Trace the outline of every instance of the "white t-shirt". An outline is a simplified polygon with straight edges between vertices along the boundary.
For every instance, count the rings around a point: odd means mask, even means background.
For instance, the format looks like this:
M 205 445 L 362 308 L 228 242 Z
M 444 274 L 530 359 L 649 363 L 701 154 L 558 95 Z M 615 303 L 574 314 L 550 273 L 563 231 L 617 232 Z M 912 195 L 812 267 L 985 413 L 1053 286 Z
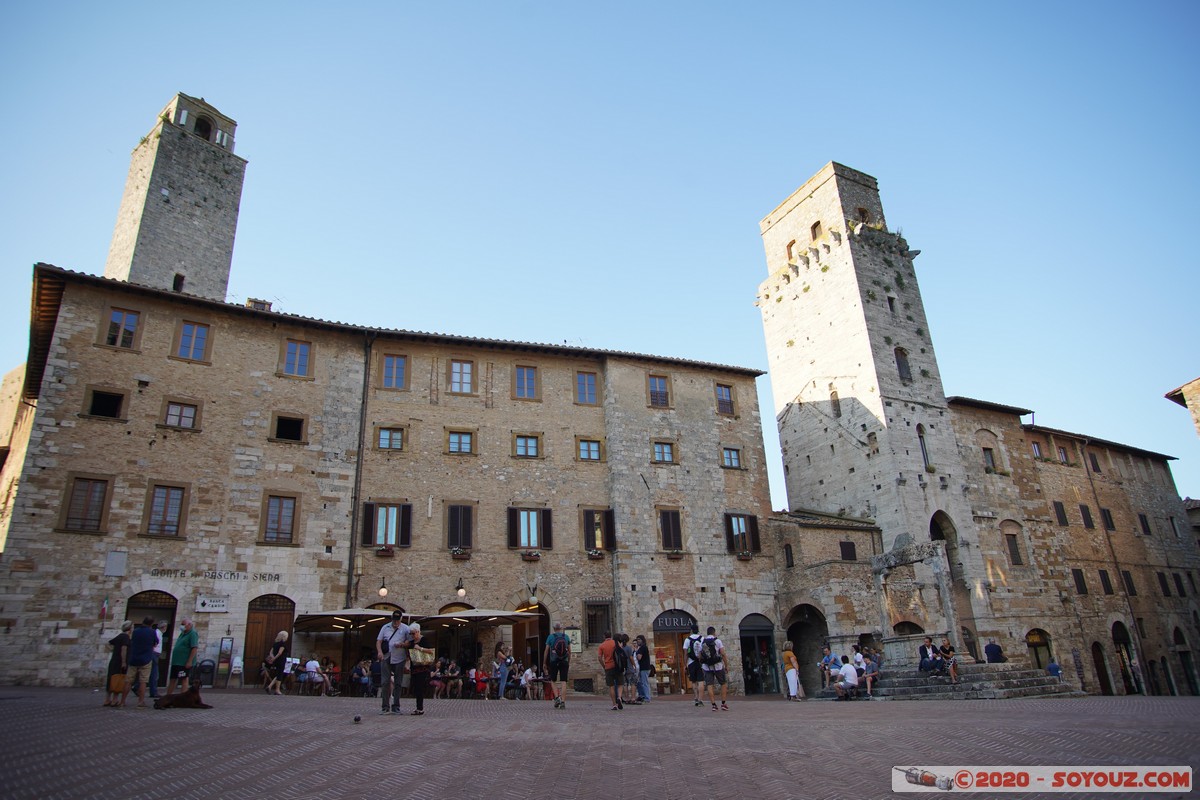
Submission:
M 864 667 L 864 659 L 863 655 L 859 652 L 855 652 L 852 659 L 853 664 L 857 667 Z
M 524 686 L 535 680 L 535 674 L 531 666 L 525 670 L 521 678 L 521 685 Z
M 852 663 L 842 664 L 840 671 L 841 680 L 848 683 L 852 686 L 858 686 L 858 678 L 857 671 Z
M 723 660 L 711 665 L 706 664 L 702 664 L 702 670 L 706 672 L 711 671 L 715 672 L 724 670 L 724 665 Z M 706 636 L 701 641 L 702 643 L 710 638 L 713 638 L 714 646 L 718 654 L 724 654 L 724 647 L 722 642 L 719 638 Z
M 306 671 L 309 673 L 318 673 L 320 670 L 320 666 L 318 661 L 314 659 L 307 662 L 306 665 Z
M 155 629 L 156 643 L 153 649 L 153 653 L 161 655 L 163 644 L 163 634 L 161 629 L 156 627 Z

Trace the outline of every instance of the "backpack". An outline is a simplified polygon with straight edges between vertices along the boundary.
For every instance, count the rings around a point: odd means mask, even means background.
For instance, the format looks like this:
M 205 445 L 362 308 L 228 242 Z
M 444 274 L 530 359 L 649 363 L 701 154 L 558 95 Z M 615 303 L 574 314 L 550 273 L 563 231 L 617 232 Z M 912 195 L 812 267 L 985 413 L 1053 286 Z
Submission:
M 708 637 L 698 643 L 696 647 L 697 656 L 702 665 L 711 666 L 722 663 L 722 658 L 716 647 L 716 639 L 712 637 Z
M 697 634 L 692 634 L 685 641 L 686 655 L 687 661 L 699 661 L 696 645 L 702 640 Z
M 564 663 L 569 661 L 570 655 L 570 647 L 569 640 L 565 634 L 558 634 L 557 638 L 551 647 L 550 660 L 557 663 Z
M 613 652 L 613 656 L 615 663 L 615 669 L 622 674 L 627 671 L 628 665 L 628 655 L 621 644 L 617 643 Z

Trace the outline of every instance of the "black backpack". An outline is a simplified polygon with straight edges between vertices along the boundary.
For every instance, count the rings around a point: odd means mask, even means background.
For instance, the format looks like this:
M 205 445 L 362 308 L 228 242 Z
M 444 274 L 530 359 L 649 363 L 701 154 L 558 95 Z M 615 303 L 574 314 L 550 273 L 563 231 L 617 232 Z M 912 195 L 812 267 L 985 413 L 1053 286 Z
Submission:
M 564 634 L 558 634 L 556 639 L 551 647 L 550 656 L 550 660 L 557 663 L 564 663 L 569 661 L 570 655 L 570 645 L 568 637 Z
M 620 673 L 624 673 L 628 667 L 628 655 L 621 644 L 617 643 L 613 654 L 615 662 L 615 669 Z
M 708 637 L 703 640 L 699 646 L 699 659 L 702 665 L 711 666 L 722 663 L 722 658 L 716 647 L 716 639 L 713 637 Z

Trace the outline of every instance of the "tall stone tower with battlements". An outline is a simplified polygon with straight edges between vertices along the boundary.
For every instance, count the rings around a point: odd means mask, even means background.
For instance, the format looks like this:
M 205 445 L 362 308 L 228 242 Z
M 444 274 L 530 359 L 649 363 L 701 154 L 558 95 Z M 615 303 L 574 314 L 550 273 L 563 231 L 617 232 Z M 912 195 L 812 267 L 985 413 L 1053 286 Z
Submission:
M 225 301 L 246 162 L 234 153 L 235 122 L 205 102 L 179 93 L 162 110 L 155 125 L 134 150 L 105 268 L 104 277 Z
M 759 287 L 758 300 L 763 320 L 789 501 L 793 510 L 810 509 L 873 519 L 881 527 L 885 551 L 915 554 L 907 564 L 926 557 L 918 576 L 938 587 L 937 600 L 924 610 L 926 628 L 956 631 L 960 625 L 977 626 L 971 601 L 973 577 L 984 572 L 978 548 L 960 547 L 960 541 L 976 540 L 965 475 L 913 265 L 916 255 L 901 236 L 888 230 L 875 178 L 831 161 L 760 222 L 770 276 Z

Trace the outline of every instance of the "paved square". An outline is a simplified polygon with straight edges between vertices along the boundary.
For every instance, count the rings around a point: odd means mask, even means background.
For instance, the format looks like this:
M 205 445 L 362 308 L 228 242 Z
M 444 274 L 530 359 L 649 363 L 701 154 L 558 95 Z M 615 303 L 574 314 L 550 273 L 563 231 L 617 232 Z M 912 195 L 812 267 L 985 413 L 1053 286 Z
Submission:
M 1047 700 L 787 703 L 777 698 L 733 699 L 729 713 L 694 707 L 690 699 L 668 698 L 615 713 L 600 699 L 573 697 L 565 711 L 555 711 L 549 702 L 458 700 L 427 701 L 425 717 L 410 717 L 411 699 L 401 715 L 379 716 L 378 699 L 274 696 L 252 691 L 205 691 L 213 710 L 115 710 L 101 707 L 102 695 L 91 690 L 0 687 L 0 796 L 7 798 L 453 798 L 652 798 L 662 800 L 705 798 L 829 798 L 857 800 L 890 796 L 893 765 L 1200 765 L 1200 698 L 1104 697 Z

